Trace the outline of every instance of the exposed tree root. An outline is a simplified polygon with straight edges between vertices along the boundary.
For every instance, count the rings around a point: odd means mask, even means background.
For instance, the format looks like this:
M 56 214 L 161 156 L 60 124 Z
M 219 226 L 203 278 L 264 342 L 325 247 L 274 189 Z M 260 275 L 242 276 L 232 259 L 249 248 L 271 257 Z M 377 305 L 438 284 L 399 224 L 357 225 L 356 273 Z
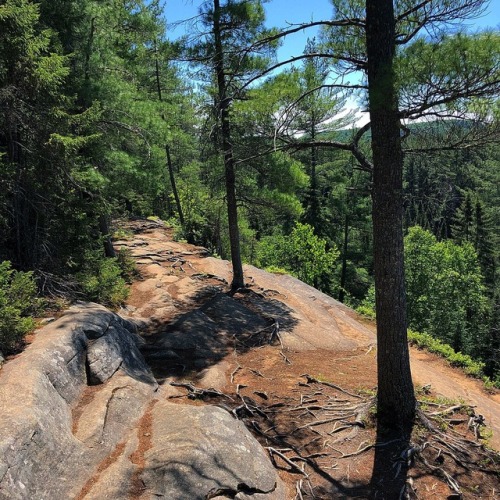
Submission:
M 205 389 L 195 387 L 194 385 L 188 382 L 170 382 L 170 385 L 176 387 L 182 387 L 188 389 L 187 397 L 190 399 L 202 399 L 206 397 L 223 397 L 232 400 L 234 399 L 232 397 L 217 390 L 213 388 Z M 185 397 L 183 396 L 169 396 L 172 398 Z
M 272 447 L 266 447 L 269 453 L 274 466 L 277 468 L 281 468 L 277 463 L 274 457 L 274 454 L 282 459 L 290 468 L 290 472 L 294 472 L 302 474 L 306 477 L 308 476 L 303 469 L 302 469 L 290 459 L 285 456 L 282 452 Z M 285 451 L 292 451 L 290 450 L 282 450 Z
M 459 404 L 426 415 L 421 409 L 417 409 L 418 420 L 429 433 L 428 440 L 421 446 L 416 446 L 408 450 L 408 461 L 419 460 L 432 474 L 442 478 L 453 492 L 460 498 L 462 493 L 459 483 L 453 476 L 453 474 L 445 470 L 445 456 L 450 457 L 457 466 L 466 471 L 481 471 L 500 476 L 500 470 L 492 470 L 481 467 L 479 463 L 500 463 L 500 454 L 487 449 L 482 444 L 457 435 L 453 432 L 446 433 L 441 430 L 433 423 L 432 418 L 440 417 L 458 411 L 472 411 L 470 406 Z M 474 432 L 475 438 L 479 439 L 479 429 L 484 423 L 484 417 L 472 415 L 469 420 L 469 428 Z M 438 452 L 433 460 L 436 465 L 431 464 L 428 459 L 422 452 L 426 449 L 432 449 Z
M 302 377 L 304 377 L 307 379 L 307 383 L 315 383 L 324 385 L 335 389 L 354 398 L 363 399 L 362 396 L 357 395 L 350 392 L 336 385 L 329 382 L 321 381 L 307 374 L 303 374 Z
M 201 389 L 188 382 L 172 382 L 170 385 L 187 388 L 187 397 L 194 399 L 210 398 L 219 400 L 216 404 L 244 423 L 266 448 L 275 467 L 292 474 L 298 474 L 302 477 L 295 485 L 295 500 L 315 498 L 315 489 L 326 482 L 336 486 L 348 482 L 350 472 L 362 455 L 372 452 L 376 448 L 396 446 L 403 441 L 399 438 L 374 443 L 373 432 L 366 428 L 370 421 L 369 413 L 376 398 L 355 394 L 333 383 L 321 381 L 305 373 L 306 383 L 298 383 L 297 395 L 271 404 L 272 393 L 254 389 L 246 379 L 246 385 L 236 383 L 235 394 L 229 395 L 213 389 Z M 392 470 L 389 464 L 389 474 L 396 478 L 416 467 L 427 472 L 447 485 L 453 495 L 462 495 L 458 472 L 480 471 L 496 474 L 480 463 L 500 463 L 500 458 L 487 450 L 477 441 L 484 422 L 483 417 L 474 415 L 464 419 L 461 415 L 472 412 L 471 406 L 460 404 L 446 406 L 435 403 L 431 412 L 426 414 L 419 409 L 417 413 L 417 420 L 427 432 L 421 438 L 417 432 L 416 442 L 411 444 L 392 458 Z M 463 428 L 467 422 L 474 439 L 466 439 L 451 428 L 446 432 L 440 429 L 443 423 L 451 426 L 450 421 L 459 421 Z M 418 499 L 417 490 L 414 486 L 409 476 L 395 498 Z M 231 374 L 231 383 L 235 383 L 236 376 L 244 369 L 259 378 L 266 377 L 260 371 L 244 367 L 237 362 Z M 328 471 L 333 469 L 344 475 L 342 480 L 333 478 Z M 364 439 L 353 450 L 353 441 L 362 431 Z M 243 393 L 250 391 L 260 398 L 258 402 Z

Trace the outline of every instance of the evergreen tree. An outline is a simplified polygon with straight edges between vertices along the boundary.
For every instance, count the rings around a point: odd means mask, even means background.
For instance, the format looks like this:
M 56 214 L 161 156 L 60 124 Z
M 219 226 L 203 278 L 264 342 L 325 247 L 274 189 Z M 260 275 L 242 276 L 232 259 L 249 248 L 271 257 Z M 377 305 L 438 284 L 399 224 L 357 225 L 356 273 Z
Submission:
M 305 200 L 306 209 L 303 219 L 318 231 L 320 226 L 320 194 L 318 188 L 318 177 L 317 168 L 319 164 L 318 147 L 315 143 L 321 133 L 325 133 L 328 129 L 338 127 L 338 120 L 334 120 L 335 116 L 339 113 L 343 102 L 335 98 L 334 94 L 326 82 L 329 72 L 328 63 L 325 59 L 307 58 L 298 72 L 299 82 L 299 98 L 291 105 L 297 108 L 295 120 L 292 126 L 300 133 L 304 133 L 306 140 L 311 142 L 308 165 L 308 172 L 310 179 L 309 191 Z M 316 53 L 319 49 L 314 39 L 307 42 L 304 54 L 308 55 Z
M 221 5 L 220 0 L 213 0 L 213 2 L 205 2 L 201 10 L 202 20 L 208 32 L 191 49 L 192 56 L 197 62 L 209 67 L 211 74 L 212 95 L 215 103 L 214 114 L 216 118 L 216 134 L 213 142 L 223 159 L 230 246 L 233 275 L 231 288 L 235 290 L 244 286 L 244 282 L 240 246 L 240 237 L 238 223 L 238 211 L 236 187 L 236 160 L 233 147 L 231 109 L 233 101 L 242 97 L 240 92 L 242 80 L 249 77 L 265 67 L 266 59 L 262 57 L 266 51 L 247 48 L 260 36 L 265 35 L 264 22 L 264 11 L 260 0 L 246 1 L 229 1 Z
M 51 141 L 55 133 L 65 134 L 65 120 L 61 119 L 68 101 L 62 93 L 62 85 L 69 71 L 66 58 L 59 52 L 53 31 L 44 28 L 40 21 L 39 4 L 26 0 L 7 0 L 0 10 L 0 103 L 2 110 L 0 117 L 0 176 L 3 189 L 0 198 L 0 210 L 5 229 L 2 233 L 1 247 L 5 250 L 4 258 L 12 259 L 17 267 L 34 269 L 51 257 L 53 240 L 50 234 L 50 224 L 55 208 L 50 196 L 63 196 L 64 172 L 57 158 L 57 152 Z M 46 179 L 52 179 L 49 185 Z
M 473 205 L 470 193 L 468 191 L 462 204 L 458 209 L 455 215 L 455 223 L 453 229 L 453 237 L 459 241 L 464 241 L 469 242 L 473 240 L 473 226 L 474 212 Z
M 493 233 L 491 220 L 485 214 L 482 202 L 478 198 L 475 203 L 474 218 L 474 225 L 473 244 L 477 253 L 482 272 L 488 285 L 494 285 L 496 269 L 496 258 L 492 238 L 492 233 Z

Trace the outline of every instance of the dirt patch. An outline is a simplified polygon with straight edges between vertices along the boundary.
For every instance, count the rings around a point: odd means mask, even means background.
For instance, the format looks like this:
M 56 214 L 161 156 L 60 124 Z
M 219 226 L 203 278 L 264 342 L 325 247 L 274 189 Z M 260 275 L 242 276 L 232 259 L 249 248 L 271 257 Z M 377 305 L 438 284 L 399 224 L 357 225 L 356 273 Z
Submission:
M 96 395 L 99 391 L 103 389 L 104 385 L 96 385 L 92 386 L 88 386 L 85 388 L 76 405 L 72 410 L 72 431 L 73 435 L 77 435 L 80 419 L 84 412 L 86 407 L 93 401 Z
M 153 435 L 152 434 L 153 427 L 152 414 L 153 409 L 158 400 L 154 399 L 149 404 L 137 427 L 138 447 L 129 457 L 130 461 L 137 466 L 132 476 L 129 494 L 129 500 L 140 499 L 145 489 L 144 484 L 140 477 L 145 465 L 144 455 L 152 446 Z
M 430 394 L 425 395 L 426 411 L 434 416 L 432 423 L 436 430 L 431 432 L 421 423 L 415 426 L 411 442 L 377 436 L 374 419 L 375 403 L 372 389 L 366 388 L 373 379 L 369 374 L 360 379 L 356 369 L 361 370 L 371 352 L 354 354 L 351 358 L 326 356 L 315 351 L 313 364 L 301 359 L 296 353 L 286 353 L 292 364 L 286 364 L 273 347 L 267 346 L 244 354 L 227 357 L 230 364 L 230 380 L 220 396 L 211 391 L 186 389 L 184 398 L 175 395 L 175 402 L 186 404 L 217 404 L 243 421 L 268 452 L 289 492 L 288 498 L 374 498 L 398 498 L 404 486 L 416 495 L 408 498 L 453 498 L 452 480 L 456 480 L 463 498 L 493 498 L 498 486 L 499 469 L 492 456 L 482 448 L 468 425 L 470 418 L 467 407 L 434 402 L 438 398 Z M 302 372 L 312 366 L 319 376 L 307 376 Z M 439 431 L 446 428 L 451 435 L 450 441 Z M 375 466 L 376 462 L 386 464 L 383 468 Z M 476 466 L 481 463 L 485 466 L 481 469 Z
M 98 481 L 103 472 L 116 462 L 117 460 L 122 454 L 126 446 L 126 442 L 120 442 L 114 449 L 99 465 L 95 473 L 86 483 L 80 492 L 76 497 L 76 500 L 82 500 L 86 497 L 93 487 Z

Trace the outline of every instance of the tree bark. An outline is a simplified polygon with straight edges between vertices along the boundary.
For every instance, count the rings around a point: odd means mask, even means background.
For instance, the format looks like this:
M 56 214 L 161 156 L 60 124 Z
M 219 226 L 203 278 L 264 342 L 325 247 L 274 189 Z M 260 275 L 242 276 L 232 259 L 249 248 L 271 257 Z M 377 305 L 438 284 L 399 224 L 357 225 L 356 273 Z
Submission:
M 180 222 L 184 229 L 185 225 L 184 217 L 181 204 L 176 185 L 174 172 L 170 154 L 170 149 L 168 145 L 165 146 L 166 151 L 166 155 L 169 174 L 172 190 L 176 204 L 177 209 Z
M 347 256 L 349 232 L 349 215 L 348 211 L 349 209 L 347 206 L 347 211 L 345 216 L 344 227 L 344 235 L 342 253 L 342 260 L 341 275 L 339 296 L 338 301 L 344 304 L 345 296 L 345 289 L 347 269 Z
M 219 0 L 214 0 L 214 6 L 213 27 L 215 46 L 215 67 L 217 79 L 218 99 L 218 117 L 220 121 L 220 129 L 224 161 L 228 219 L 231 257 L 233 272 L 233 277 L 230 289 L 235 290 L 244 287 L 244 279 L 241 258 L 237 212 L 236 183 L 235 168 L 232 144 L 231 139 L 231 129 L 229 113 L 230 100 L 228 99 L 225 73 L 224 68 L 224 57 L 221 34 L 220 18 L 221 12 Z
M 99 228 L 101 235 L 104 239 L 104 244 L 105 256 L 113 258 L 117 256 L 113 246 L 110 235 L 110 230 L 108 220 L 105 215 L 100 215 L 98 220 L 99 224 Z
M 171 186 L 175 201 L 180 222 L 183 229 L 185 228 L 185 222 L 181 204 L 177 189 L 173 167 L 170 154 L 170 148 L 168 144 L 166 144 L 165 147 L 167 164 Z M 155 39 L 155 71 L 157 90 L 158 100 L 163 103 L 160 75 L 160 69 L 158 53 L 157 43 Z M 165 120 L 164 114 L 162 112 L 162 119 Z
M 377 353 L 378 371 L 378 422 L 381 426 L 397 430 L 406 434 L 411 428 L 415 414 L 416 404 L 410 369 L 407 333 L 403 246 L 403 184 L 402 180 L 403 160 L 398 113 L 398 103 L 394 71 L 395 39 L 395 20 L 392 0 L 371 0 L 366 2 L 366 33 L 369 106 L 372 136 L 373 169 L 372 211 L 378 349 Z

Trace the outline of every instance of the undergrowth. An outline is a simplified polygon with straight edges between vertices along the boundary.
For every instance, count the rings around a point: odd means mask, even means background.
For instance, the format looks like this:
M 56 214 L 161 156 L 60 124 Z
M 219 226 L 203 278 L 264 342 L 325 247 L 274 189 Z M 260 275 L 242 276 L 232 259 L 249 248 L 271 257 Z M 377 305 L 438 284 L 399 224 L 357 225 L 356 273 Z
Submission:
M 86 298 L 110 307 L 117 307 L 123 303 L 128 296 L 129 292 L 126 281 L 131 279 L 131 259 L 124 253 L 119 253 L 117 258 L 108 258 L 102 257 L 100 251 L 88 251 L 85 255 L 85 263 L 81 271 L 77 273 L 76 277 Z
M 444 358 L 453 366 L 459 367 L 463 369 L 465 373 L 473 377 L 482 379 L 487 389 L 500 388 L 500 380 L 492 380 L 484 374 L 485 363 L 475 360 L 468 355 L 457 352 L 450 346 L 426 333 L 421 333 L 408 330 L 408 339 L 410 344 L 427 350 Z
M 26 334 L 34 328 L 35 322 L 31 315 L 35 314 L 40 304 L 36 296 L 37 287 L 32 272 L 19 272 L 12 269 L 10 261 L 5 261 L 0 264 L 0 350 L 8 352 L 16 349 Z
M 485 363 L 474 359 L 470 356 L 456 351 L 449 345 L 433 337 L 429 334 L 408 330 L 408 340 L 410 344 L 422 349 L 425 349 L 442 357 L 448 361 L 453 366 L 461 368 L 468 375 L 482 380 L 487 390 L 500 389 L 500 379 L 492 379 L 484 374 Z M 375 311 L 370 305 L 361 304 L 356 310 L 359 314 L 370 319 L 375 320 Z

